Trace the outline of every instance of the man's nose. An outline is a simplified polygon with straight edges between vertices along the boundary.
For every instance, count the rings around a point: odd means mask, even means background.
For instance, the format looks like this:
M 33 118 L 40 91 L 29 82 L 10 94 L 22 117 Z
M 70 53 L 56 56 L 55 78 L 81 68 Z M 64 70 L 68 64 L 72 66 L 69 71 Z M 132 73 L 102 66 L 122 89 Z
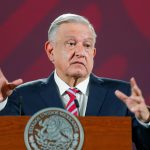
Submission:
M 82 43 L 78 43 L 76 46 L 75 53 L 77 56 L 86 56 L 86 53 L 85 48 Z

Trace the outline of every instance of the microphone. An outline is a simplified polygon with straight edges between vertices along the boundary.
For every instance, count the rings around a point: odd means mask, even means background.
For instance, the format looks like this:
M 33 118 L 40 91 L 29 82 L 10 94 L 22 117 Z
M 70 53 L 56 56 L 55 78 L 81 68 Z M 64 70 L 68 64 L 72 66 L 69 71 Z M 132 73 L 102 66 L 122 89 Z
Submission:
M 19 115 L 22 116 L 22 110 L 23 98 L 22 96 L 19 96 Z
M 79 116 L 80 116 L 79 107 L 79 103 L 77 99 L 74 100 L 76 107 L 77 107 Z

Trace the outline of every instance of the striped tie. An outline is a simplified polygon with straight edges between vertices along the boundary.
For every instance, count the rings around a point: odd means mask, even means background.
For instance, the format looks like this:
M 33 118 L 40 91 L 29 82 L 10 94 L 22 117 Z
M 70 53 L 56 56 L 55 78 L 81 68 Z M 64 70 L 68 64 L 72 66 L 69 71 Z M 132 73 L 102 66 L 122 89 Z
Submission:
M 73 115 L 78 116 L 78 109 L 77 108 L 74 100 L 76 99 L 76 93 L 79 93 L 79 90 L 74 88 L 70 88 L 66 91 L 66 95 L 67 93 L 70 99 L 68 103 L 67 102 L 66 110 L 73 114 Z

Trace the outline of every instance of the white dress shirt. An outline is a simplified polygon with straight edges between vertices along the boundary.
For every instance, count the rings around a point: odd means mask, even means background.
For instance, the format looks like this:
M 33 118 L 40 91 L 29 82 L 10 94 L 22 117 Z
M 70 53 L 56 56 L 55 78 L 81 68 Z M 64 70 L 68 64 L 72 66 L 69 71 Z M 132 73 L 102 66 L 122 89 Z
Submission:
M 1 102 L 0 103 L 0 111 L 5 107 L 7 103 L 7 99 Z

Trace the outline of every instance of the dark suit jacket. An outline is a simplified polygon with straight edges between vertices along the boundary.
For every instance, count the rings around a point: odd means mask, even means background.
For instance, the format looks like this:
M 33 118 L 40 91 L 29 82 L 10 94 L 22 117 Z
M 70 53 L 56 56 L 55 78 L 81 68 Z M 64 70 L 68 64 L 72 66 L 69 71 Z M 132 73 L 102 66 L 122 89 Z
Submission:
M 144 127 L 140 125 L 134 117 L 134 115 L 130 112 L 129 111 L 124 103 L 117 98 L 114 93 L 116 89 L 118 89 L 122 91 L 128 95 L 130 95 L 130 86 L 128 83 L 121 81 L 104 78 L 99 78 L 92 74 L 90 75 L 89 90 L 89 94 L 86 112 L 86 116 L 131 116 L 132 118 L 132 129 L 133 141 L 136 145 L 139 150 L 150 150 L 150 129 Z M 62 108 L 64 109 L 58 90 L 58 88 L 54 80 L 54 74 L 52 73 L 50 77 L 45 79 L 38 80 L 26 83 L 22 85 L 17 87 L 14 91 L 12 95 L 8 98 L 8 102 L 6 106 L 0 113 L 0 115 L 32 115 L 38 111 L 45 108 L 50 107 L 57 107 Z

